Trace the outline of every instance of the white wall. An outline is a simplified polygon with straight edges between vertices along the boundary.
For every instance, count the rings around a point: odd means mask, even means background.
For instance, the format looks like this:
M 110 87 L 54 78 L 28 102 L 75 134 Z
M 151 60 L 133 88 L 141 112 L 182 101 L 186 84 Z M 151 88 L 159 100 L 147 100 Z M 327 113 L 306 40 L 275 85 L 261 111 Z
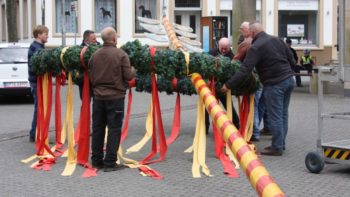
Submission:
M 333 24 L 332 26 L 333 20 L 333 1 L 327 0 L 325 0 L 324 3 L 324 7 L 323 16 L 320 16 L 324 18 L 323 20 L 324 22 L 323 30 L 324 32 L 324 45 L 332 45 L 333 41 L 333 35 L 332 37 L 333 31 Z

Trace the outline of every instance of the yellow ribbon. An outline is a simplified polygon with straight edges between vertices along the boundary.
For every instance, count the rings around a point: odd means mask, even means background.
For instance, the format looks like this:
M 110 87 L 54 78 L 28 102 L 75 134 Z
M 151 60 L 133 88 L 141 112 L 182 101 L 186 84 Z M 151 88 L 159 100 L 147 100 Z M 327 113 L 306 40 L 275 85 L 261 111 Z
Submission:
M 254 116 L 254 99 L 255 95 L 253 94 L 250 95 L 249 106 L 249 112 L 248 116 L 247 125 L 246 129 L 244 133 L 245 133 L 244 139 L 248 142 L 252 136 L 253 132 Z
M 190 55 L 188 52 L 184 51 L 181 52 L 183 53 L 185 57 L 186 67 L 186 74 L 189 75 L 189 69 Z
M 148 114 L 146 121 L 146 131 L 144 136 L 141 140 L 131 147 L 127 149 L 126 154 L 132 153 L 133 152 L 137 152 L 141 149 L 142 149 L 145 144 L 150 140 L 153 134 L 153 119 L 152 115 L 153 109 L 152 99 L 151 98 L 150 105 L 150 106 Z
M 200 97 L 198 98 L 197 109 L 197 115 L 196 128 L 194 140 L 193 151 L 193 157 L 192 174 L 194 178 L 198 178 L 201 177 L 200 173 L 200 169 L 206 176 L 212 176 L 208 167 L 205 163 L 206 149 L 206 144 L 205 123 L 205 112 L 203 103 Z
M 61 52 L 60 57 L 60 58 L 63 68 L 66 68 L 64 64 L 63 58 L 66 51 L 69 47 L 64 47 Z
M 68 85 L 67 104 L 67 119 L 68 147 L 68 155 L 66 165 L 64 170 L 61 175 L 64 176 L 68 176 L 72 175 L 76 167 L 77 160 L 77 156 L 76 152 L 74 148 L 74 136 L 73 117 L 73 95 L 72 90 L 73 92 L 72 82 L 72 78 L 71 73 L 69 73 L 68 78 Z

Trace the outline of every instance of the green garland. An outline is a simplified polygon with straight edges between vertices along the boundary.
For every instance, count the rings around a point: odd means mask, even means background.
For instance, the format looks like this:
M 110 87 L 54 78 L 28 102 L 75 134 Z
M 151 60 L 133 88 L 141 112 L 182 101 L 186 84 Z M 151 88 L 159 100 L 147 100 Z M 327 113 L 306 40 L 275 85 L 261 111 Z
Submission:
M 188 76 L 193 73 L 199 73 L 207 81 L 214 77 L 216 81 L 216 90 L 218 95 L 222 94 L 220 90 L 223 84 L 233 76 L 240 67 L 240 62 L 231 62 L 229 58 L 221 56 L 215 58 L 207 53 L 190 53 L 189 69 L 187 71 L 185 57 L 181 51 L 165 50 L 157 50 L 153 59 L 154 64 L 153 69 L 157 76 L 158 91 L 170 94 L 176 91 L 182 94 L 189 95 L 195 94 L 196 92 Z M 151 92 L 151 79 L 152 65 L 151 67 L 152 58 L 150 54 L 150 49 L 148 45 L 143 45 L 137 40 L 127 43 L 121 47 L 128 55 L 131 63 L 137 70 L 136 83 L 136 91 L 140 91 Z M 33 71 L 39 74 L 47 72 L 52 72 L 55 76 L 61 72 L 60 55 L 62 48 L 56 49 L 38 51 L 31 60 L 33 67 Z M 67 49 L 63 57 L 64 68 L 67 72 L 71 72 L 74 83 L 78 84 L 82 83 L 84 74 L 84 69 L 80 60 L 81 46 L 74 46 Z M 239 88 L 232 90 L 232 95 L 239 95 L 253 93 L 260 87 L 257 77 L 251 75 L 241 83 Z M 82 57 L 87 65 L 90 58 L 96 50 L 102 46 L 96 45 L 90 45 Z M 172 84 L 173 78 L 177 78 L 177 84 L 175 90 Z
M 35 73 L 37 74 L 35 75 L 43 75 L 45 73 L 45 69 L 44 71 L 41 66 L 41 62 L 42 56 L 44 52 L 44 49 L 39 49 L 41 50 L 36 51 L 33 55 L 30 60 L 30 64 L 32 65 L 31 67 L 31 71 Z
M 71 73 L 72 75 L 72 81 L 76 84 L 81 84 L 83 81 L 84 73 L 84 69 L 82 68 L 82 64 L 80 59 L 80 55 L 82 47 L 77 45 L 78 46 L 74 46 L 67 49 L 63 56 L 63 64 L 65 65 L 65 69 L 66 71 Z
M 41 66 L 45 72 L 51 72 L 54 77 L 58 75 L 62 72 L 62 65 L 60 60 L 60 56 L 62 48 L 56 48 L 52 49 L 45 49 L 43 55 L 42 53 Z
M 101 45 L 91 44 L 87 47 L 87 48 L 83 56 L 83 59 L 86 65 L 87 67 L 89 62 L 89 61 L 94 52 L 101 48 L 102 47 Z

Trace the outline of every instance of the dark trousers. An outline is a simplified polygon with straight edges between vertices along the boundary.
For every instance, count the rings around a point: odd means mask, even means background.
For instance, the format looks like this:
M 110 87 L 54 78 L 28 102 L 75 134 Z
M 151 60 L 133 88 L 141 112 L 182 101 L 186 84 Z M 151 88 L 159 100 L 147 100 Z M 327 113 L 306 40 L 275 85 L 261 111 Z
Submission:
M 31 127 L 29 134 L 31 139 L 35 139 L 36 135 L 37 116 L 37 83 L 35 82 L 30 82 L 31 91 L 32 97 L 33 95 L 34 105 L 34 109 L 32 122 Z
M 235 125 L 238 130 L 240 126 L 239 125 L 239 118 L 236 112 L 233 103 L 232 106 L 232 117 L 233 121 L 232 119 L 234 125 Z M 206 129 L 206 133 L 208 133 L 210 124 L 210 121 L 208 112 L 206 110 L 205 115 L 205 121 Z M 227 109 L 226 98 L 226 96 L 219 96 L 218 98 L 223 105 L 225 109 Z
M 93 130 L 92 137 L 92 154 L 91 159 L 93 165 L 99 165 L 104 164 L 104 166 L 109 167 L 114 166 L 117 160 L 117 152 L 119 147 L 121 136 L 121 130 L 123 121 L 124 113 L 124 98 L 119 99 L 109 100 L 98 100 L 94 99 L 93 106 L 93 111 L 92 118 L 93 122 L 92 126 Z M 106 150 L 106 154 L 104 158 L 103 150 L 106 128 L 108 125 L 108 132 Z
M 312 73 L 312 65 L 310 64 L 306 64 L 302 66 L 298 65 L 294 67 L 294 72 L 296 73 L 300 73 L 301 70 L 307 70 L 309 75 L 310 74 Z M 301 77 L 299 76 L 295 76 L 297 86 L 301 86 Z

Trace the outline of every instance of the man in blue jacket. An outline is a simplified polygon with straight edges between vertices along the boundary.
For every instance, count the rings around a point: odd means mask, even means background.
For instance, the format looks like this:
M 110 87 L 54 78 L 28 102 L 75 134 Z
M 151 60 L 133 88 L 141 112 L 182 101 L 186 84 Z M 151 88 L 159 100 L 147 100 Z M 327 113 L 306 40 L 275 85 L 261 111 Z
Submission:
M 250 29 L 253 39 L 251 47 L 248 51 L 246 56 L 239 70 L 223 86 L 221 90 L 225 93 L 230 88 L 235 89 L 250 75 L 255 67 L 255 68 L 264 87 L 264 97 L 268 115 L 268 119 L 270 124 L 269 128 L 272 133 L 272 142 L 271 146 L 264 148 L 266 149 L 260 153 L 264 155 L 281 156 L 285 147 L 285 141 L 288 130 L 288 111 L 289 103 L 294 84 L 292 67 L 296 64 L 293 56 L 290 50 L 283 40 L 265 33 L 262 29 L 262 25 L 256 22 L 250 24 Z
M 29 78 L 28 79 L 30 83 L 31 91 L 32 97 L 33 95 L 34 105 L 34 110 L 32 124 L 29 134 L 29 141 L 31 142 L 35 142 L 36 134 L 37 114 L 37 78 L 36 74 L 32 70 L 32 66 L 30 62 L 31 58 L 35 52 L 36 52 L 41 49 L 44 49 L 44 44 L 47 42 L 48 38 L 48 33 L 49 31 L 47 27 L 42 25 L 38 25 L 33 31 L 34 40 L 31 44 L 29 48 L 28 55 L 28 74 Z

